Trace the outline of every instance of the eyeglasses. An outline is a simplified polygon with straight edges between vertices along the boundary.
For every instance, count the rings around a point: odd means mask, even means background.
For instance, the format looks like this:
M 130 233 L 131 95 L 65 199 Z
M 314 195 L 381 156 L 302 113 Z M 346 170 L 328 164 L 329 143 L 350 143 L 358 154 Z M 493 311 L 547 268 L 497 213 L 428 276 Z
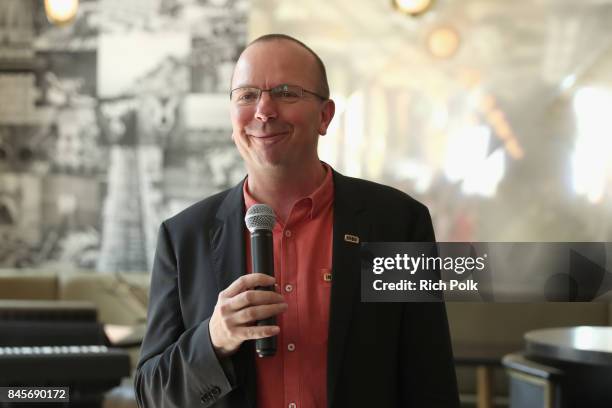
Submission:
M 294 103 L 303 98 L 305 93 L 313 95 L 322 100 L 327 100 L 328 98 L 311 91 L 304 89 L 297 85 L 282 84 L 269 89 L 262 89 L 255 87 L 241 87 L 231 90 L 230 95 L 231 102 L 241 106 L 247 106 L 256 104 L 259 100 L 263 92 L 269 92 L 272 99 L 281 103 Z

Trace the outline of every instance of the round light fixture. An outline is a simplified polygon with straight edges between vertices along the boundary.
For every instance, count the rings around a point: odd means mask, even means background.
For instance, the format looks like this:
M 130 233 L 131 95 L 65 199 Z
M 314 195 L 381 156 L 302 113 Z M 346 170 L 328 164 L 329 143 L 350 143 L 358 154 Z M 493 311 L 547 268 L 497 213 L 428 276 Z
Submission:
M 397 10 L 401 12 L 412 16 L 416 16 L 420 15 L 424 13 L 432 6 L 433 0 L 392 0 L 393 5 Z
M 53 24 L 59 25 L 63 25 L 71 22 L 76 16 L 79 4 L 79 0 L 44 0 L 45 8 L 45 12 L 49 21 Z
M 429 35 L 427 39 L 427 46 L 432 55 L 439 58 L 449 58 L 453 56 L 459 48 L 460 42 L 460 37 L 456 30 L 450 27 L 441 27 L 433 30 Z

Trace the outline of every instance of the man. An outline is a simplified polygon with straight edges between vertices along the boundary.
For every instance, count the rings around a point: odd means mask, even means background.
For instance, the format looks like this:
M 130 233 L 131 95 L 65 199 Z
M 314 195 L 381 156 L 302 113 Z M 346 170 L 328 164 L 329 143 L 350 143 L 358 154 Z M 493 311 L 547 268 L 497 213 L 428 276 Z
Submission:
M 161 224 L 152 278 L 148 326 L 134 383 L 140 407 L 323 407 L 404 407 L 423 408 L 459 406 L 444 303 L 360 303 L 359 241 L 434 241 L 434 234 L 428 209 L 399 190 L 341 175 L 317 158 L 317 137 L 325 134 L 334 114 L 334 103 L 329 97 L 325 68 L 317 55 L 302 43 L 284 35 L 268 35 L 255 40 L 241 53 L 232 78 L 231 105 L 232 137 L 245 162 L 248 176 L 240 185 L 205 199 Z M 243 219 L 246 209 L 255 203 L 266 203 L 274 209 L 278 221 L 274 229 L 275 278 L 250 272 L 250 246 Z M 274 357 L 256 358 L 252 339 L 278 335 L 278 351 Z M 257 320 L 277 316 L 277 326 L 255 326 Z M 254 288 L 276 284 L 280 293 L 260 291 Z

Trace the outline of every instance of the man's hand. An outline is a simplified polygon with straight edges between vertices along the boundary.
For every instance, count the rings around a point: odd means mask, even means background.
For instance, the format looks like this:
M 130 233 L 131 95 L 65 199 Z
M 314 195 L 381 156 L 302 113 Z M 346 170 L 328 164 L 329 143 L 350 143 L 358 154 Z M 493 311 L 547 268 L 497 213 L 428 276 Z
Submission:
M 282 295 L 274 291 L 256 290 L 255 288 L 261 286 L 273 286 L 276 278 L 260 273 L 252 273 L 240 277 L 219 294 L 217 303 L 209 323 L 209 328 L 212 344 L 218 357 L 226 357 L 236 352 L 244 340 L 264 338 L 278 334 L 281 329 L 277 326 L 257 326 L 252 323 L 276 315 L 286 310 L 287 306 Z

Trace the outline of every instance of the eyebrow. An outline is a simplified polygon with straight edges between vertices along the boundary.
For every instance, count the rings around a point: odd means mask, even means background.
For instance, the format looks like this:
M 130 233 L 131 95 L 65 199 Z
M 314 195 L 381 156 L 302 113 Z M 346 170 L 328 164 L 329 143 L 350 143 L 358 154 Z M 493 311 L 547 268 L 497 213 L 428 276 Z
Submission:
M 298 86 L 306 90 L 306 88 L 304 85 L 300 85 L 292 82 L 281 82 L 277 84 L 268 88 L 269 89 L 273 89 L 280 86 L 285 85 L 289 85 Z M 231 90 L 248 87 L 253 88 L 263 89 L 265 88 L 260 88 L 259 86 L 251 84 L 240 84 L 236 86 L 235 86 L 230 89 Z

